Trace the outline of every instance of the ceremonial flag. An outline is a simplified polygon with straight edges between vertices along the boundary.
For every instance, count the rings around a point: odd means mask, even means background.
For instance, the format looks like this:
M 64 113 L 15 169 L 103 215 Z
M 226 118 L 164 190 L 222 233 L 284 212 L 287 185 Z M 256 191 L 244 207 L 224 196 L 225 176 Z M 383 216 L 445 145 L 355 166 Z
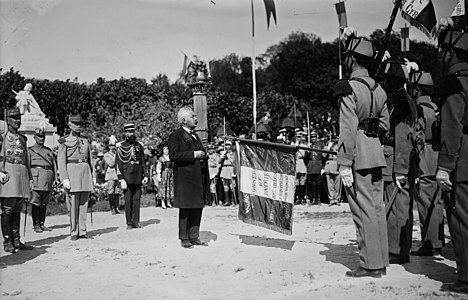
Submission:
M 345 28 L 348 26 L 347 23 L 347 17 L 345 7 L 345 3 L 340 1 L 341 2 L 335 3 L 335 6 L 338 17 L 339 25 L 340 28 Z
M 454 27 L 457 28 L 463 28 L 463 29 L 467 26 L 466 13 L 466 8 L 468 0 L 458 0 L 458 2 L 451 16 L 454 22 Z
M 183 67 L 179 77 L 176 81 L 176 83 L 181 83 L 186 81 L 187 70 L 189 61 L 188 56 L 184 53 L 182 52 L 184 56 Z
M 401 28 L 401 52 L 409 52 L 410 50 L 409 30 L 409 27 L 403 27 L 405 28 Z
M 270 19 L 272 15 L 275 22 L 275 25 L 277 25 L 276 12 L 274 0 L 264 0 L 265 7 L 266 11 L 267 23 L 267 29 L 269 29 L 270 23 Z
M 402 0 L 401 12 L 403 17 L 410 22 L 410 24 L 414 26 L 426 34 L 430 38 L 432 38 L 430 34 L 432 30 L 437 24 L 434 7 L 431 0 Z
M 292 219 L 295 193 L 296 161 L 295 156 L 296 148 L 292 146 L 251 140 L 241 140 L 236 143 L 237 156 L 239 159 L 239 167 L 240 171 L 239 182 L 239 219 L 246 223 L 252 224 L 280 232 L 286 234 L 292 235 Z

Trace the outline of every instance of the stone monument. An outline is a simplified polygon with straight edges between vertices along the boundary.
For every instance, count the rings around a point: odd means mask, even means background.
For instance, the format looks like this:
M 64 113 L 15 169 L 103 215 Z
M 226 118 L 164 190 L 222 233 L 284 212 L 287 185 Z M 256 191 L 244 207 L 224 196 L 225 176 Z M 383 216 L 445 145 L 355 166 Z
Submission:
M 21 115 L 21 128 L 18 130 L 28 138 L 27 145 L 30 146 L 35 143 L 33 136 L 36 128 L 42 128 L 46 132 L 45 145 L 51 148 L 58 146 L 58 135 L 56 134 L 57 128 L 50 124 L 49 119 L 45 117 L 45 116 L 31 92 L 32 88 L 32 83 L 27 83 L 22 91 L 16 93 L 15 99 L 17 100 L 16 106 L 20 109 Z
M 208 140 L 209 136 L 207 116 L 207 106 L 206 93 L 210 85 L 212 85 L 210 73 L 206 63 L 197 57 L 194 57 L 194 60 L 189 63 L 187 70 L 186 79 L 187 85 L 191 88 L 193 93 L 194 109 L 198 119 L 198 125 L 195 129 L 195 131 L 199 136 L 203 140 Z

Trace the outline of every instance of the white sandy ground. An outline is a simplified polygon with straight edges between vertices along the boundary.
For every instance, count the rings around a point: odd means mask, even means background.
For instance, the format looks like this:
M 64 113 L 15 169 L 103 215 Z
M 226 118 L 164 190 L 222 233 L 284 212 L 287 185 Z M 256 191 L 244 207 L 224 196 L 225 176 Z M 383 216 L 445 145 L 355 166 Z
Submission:
M 93 226 L 88 213 L 88 230 L 93 240 L 70 241 L 67 215 L 49 216 L 46 223 L 54 231 L 37 234 L 32 231 L 30 215 L 24 241 L 36 248 L 32 251 L 24 251 L 14 254 L 0 253 L 0 299 L 235 299 L 468 299 L 462 295 L 439 291 L 442 283 L 457 280 L 453 250 L 450 245 L 444 249 L 444 256 L 433 257 L 411 257 L 411 262 L 405 266 L 391 265 L 383 278 L 345 278 L 344 273 L 358 264 L 355 230 L 347 203 L 338 207 L 318 206 L 295 206 L 294 211 L 293 235 L 289 236 L 241 222 L 237 217 L 237 207 L 208 207 L 204 209 L 201 230 L 201 239 L 209 243 L 209 247 L 182 248 L 177 238 L 177 209 L 141 208 L 142 229 L 126 230 L 124 215 L 112 215 L 108 212 L 93 213 Z M 417 244 L 419 238 L 419 227 L 416 220 L 413 238 Z

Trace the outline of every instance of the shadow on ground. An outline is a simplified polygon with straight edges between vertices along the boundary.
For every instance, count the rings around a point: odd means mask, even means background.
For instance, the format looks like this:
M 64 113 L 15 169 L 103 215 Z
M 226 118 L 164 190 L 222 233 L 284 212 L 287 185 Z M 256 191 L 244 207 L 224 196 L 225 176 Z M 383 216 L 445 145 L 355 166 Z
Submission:
M 446 264 L 445 261 L 446 260 L 456 261 L 452 243 L 448 243 L 442 250 L 442 256 L 410 256 L 410 263 L 404 264 L 403 266 L 405 270 L 411 273 L 424 275 L 431 279 L 444 283 L 453 282 L 457 280 L 456 268 L 453 267 Z
M 272 238 L 262 237 L 239 235 L 240 240 L 241 238 L 241 243 L 248 245 L 258 246 L 271 247 L 287 250 L 292 250 L 293 247 L 295 243 L 294 241 Z
M 141 222 L 140 223 L 141 226 L 144 227 L 149 226 L 147 225 L 158 224 L 160 223 L 160 220 L 158 219 L 151 219 Z
M 216 241 L 218 236 L 212 232 L 210 231 L 200 231 L 200 240 L 207 242 Z
M 120 227 L 107 227 L 109 228 L 105 228 L 89 231 L 88 230 L 87 235 L 91 237 L 96 237 L 105 234 L 110 233 L 115 231 Z
M 60 229 L 68 227 L 70 227 L 70 224 L 68 223 L 64 224 L 59 224 L 57 225 L 47 226 L 51 229 Z
M 36 247 L 32 250 L 24 251 L 20 251 L 16 253 L 10 254 L 0 257 L 0 269 L 3 269 L 8 267 L 9 266 L 19 265 L 31 260 L 35 259 L 41 255 L 46 253 L 49 246 L 44 246 L 40 247 Z
M 359 256 L 357 252 L 357 243 L 352 243 L 345 245 L 336 244 L 328 243 L 317 243 L 323 245 L 329 249 L 327 250 L 320 251 L 320 255 L 325 255 L 327 261 L 344 265 L 346 267 L 349 269 L 355 269 L 359 264 Z

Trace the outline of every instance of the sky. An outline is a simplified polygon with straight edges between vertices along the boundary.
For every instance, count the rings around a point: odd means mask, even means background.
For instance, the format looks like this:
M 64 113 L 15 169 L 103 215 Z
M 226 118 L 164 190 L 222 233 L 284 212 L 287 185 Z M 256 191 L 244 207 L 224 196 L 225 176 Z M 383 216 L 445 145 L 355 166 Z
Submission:
M 190 57 L 195 54 L 205 60 L 218 59 L 232 53 L 242 56 L 251 56 L 253 47 L 251 13 L 251 1 L 247 0 L 0 0 L 0 67 L 4 71 L 12 67 L 26 78 L 61 80 L 77 78 L 78 82 L 93 83 L 99 76 L 109 80 L 133 77 L 151 79 L 161 73 L 167 75 L 172 82 L 178 77 L 182 68 L 184 52 Z M 315 34 L 326 43 L 338 37 L 338 20 L 334 5 L 337 0 L 276 0 L 277 26 L 273 22 L 267 31 L 265 7 L 262 0 L 253 0 L 255 25 L 255 55 L 263 54 L 268 48 L 286 39 L 290 33 L 298 31 Z M 348 25 L 357 27 L 359 35 L 367 36 L 376 29 L 386 29 L 393 6 L 392 0 L 345 0 Z M 437 18 L 450 15 L 458 0 L 433 0 Z M 410 39 L 435 43 L 415 28 L 410 29 Z M 393 29 L 404 27 L 406 22 L 399 12 Z

